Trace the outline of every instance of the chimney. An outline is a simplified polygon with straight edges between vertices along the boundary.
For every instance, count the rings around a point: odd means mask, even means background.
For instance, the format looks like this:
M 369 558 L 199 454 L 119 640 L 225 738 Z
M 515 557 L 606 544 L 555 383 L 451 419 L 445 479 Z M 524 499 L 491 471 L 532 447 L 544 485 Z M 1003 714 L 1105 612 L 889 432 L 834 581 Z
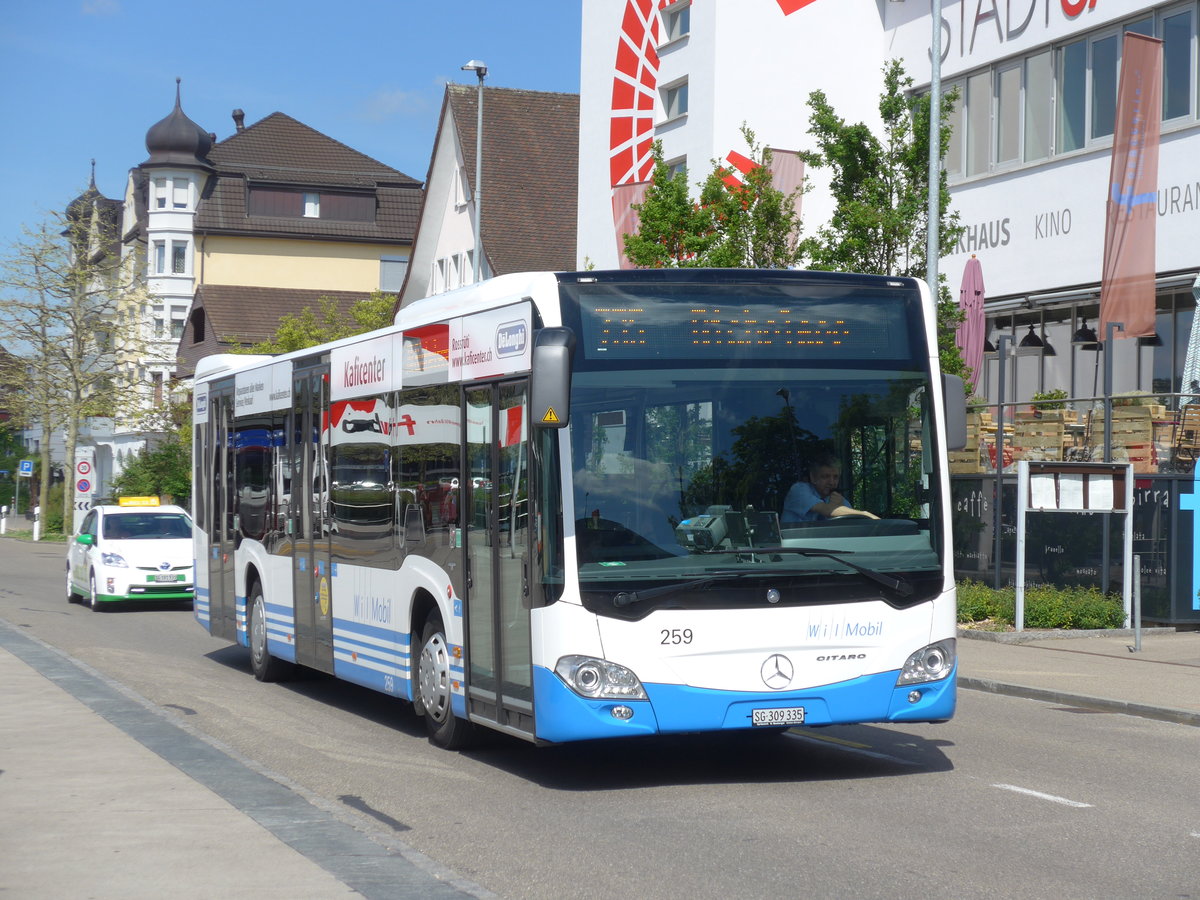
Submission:
M 240 133 L 245 129 L 244 123 L 245 113 L 241 108 L 237 108 L 232 111 L 232 117 L 236 127 L 236 131 Z

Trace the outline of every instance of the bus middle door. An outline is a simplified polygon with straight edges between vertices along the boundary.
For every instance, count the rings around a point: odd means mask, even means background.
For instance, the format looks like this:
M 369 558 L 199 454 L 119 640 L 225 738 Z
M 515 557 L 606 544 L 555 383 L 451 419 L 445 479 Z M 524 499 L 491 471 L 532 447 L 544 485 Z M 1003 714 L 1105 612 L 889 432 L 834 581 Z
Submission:
M 332 573 L 330 555 L 330 525 L 328 461 L 328 391 L 327 366 L 296 370 L 293 376 L 292 440 L 292 474 L 293 594 L 295 609 L 296 663 L 328 673 L 333 673 L 332 610 Z
M 488 720 L 501 730 L 527 737 L 534 733 L 530 617 L 528 474 L 529 470 L 528 381 L 469 388 L 466 392 L 466 429 L 465 484 L 467 500 L 460 514 L 466 538 L 468 565 L 467 607 L 468 708 L 473 719 Z

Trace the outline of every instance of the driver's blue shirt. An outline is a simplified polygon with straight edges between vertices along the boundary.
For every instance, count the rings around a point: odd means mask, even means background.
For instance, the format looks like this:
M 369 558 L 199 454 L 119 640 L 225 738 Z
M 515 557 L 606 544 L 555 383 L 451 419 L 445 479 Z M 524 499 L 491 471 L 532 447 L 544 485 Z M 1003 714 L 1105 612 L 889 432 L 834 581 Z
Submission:
M 813 506 L 818 503 L 829 502 L 829 497 L 822 498 L 810 482 L 806 481 L 799 481 L 792 486 L 785 499 L 781 516 L 781 522 L 808 522 L 827 518 L 813 510 Z

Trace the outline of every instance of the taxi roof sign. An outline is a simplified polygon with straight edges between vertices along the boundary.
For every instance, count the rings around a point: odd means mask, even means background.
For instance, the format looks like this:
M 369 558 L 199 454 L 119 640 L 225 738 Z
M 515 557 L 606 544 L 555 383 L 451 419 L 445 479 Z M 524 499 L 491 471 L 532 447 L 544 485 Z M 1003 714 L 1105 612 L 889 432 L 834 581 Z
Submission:
M 118 506 L 132 506 L 139 507 L 160 506 L 160 501 L 158 497 L 120 497 L 118 500 Z

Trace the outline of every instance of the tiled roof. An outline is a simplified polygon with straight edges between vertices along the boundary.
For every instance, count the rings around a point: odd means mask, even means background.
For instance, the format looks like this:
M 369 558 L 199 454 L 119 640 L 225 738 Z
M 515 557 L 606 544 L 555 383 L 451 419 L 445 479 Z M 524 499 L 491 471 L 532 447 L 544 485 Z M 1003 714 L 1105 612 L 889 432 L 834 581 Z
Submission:
M 195 221 L 196 232 L 400 243 L 412 242 L 421 200 L 420 182 L 347 146 L 278 111 L 213 146 L 208 156 L 217 170 L 198 209 Z M 309 189 L 373 191 L 377 199 L 376 221 L 372 223 L 247 215 L 246 203 L 247 185 L 253 183 Z
M 320 290 L 267 288 L 205 284 L 197 290 L 193 304 L 193 310 L 203 307 L 205 311 L 208 327 L 219 342 L 255 343 L 273 337 L 283 316 L 288 314 L 297 315 L 306 307 L 318 312 L 320 299 L 326 297 L 336 300 L 340 312 L 347 314 L 355 303 L 369 297 L 370 293 Z
M 483 182 L 481 237 L 493 273 L 573 270 L 576 266 L 579 97 L 575 94 L 484 87 Z M 478 87 L 452 84 L 447 86 L 447 101 L 451 107 L 471 186 L 474 191 Z

